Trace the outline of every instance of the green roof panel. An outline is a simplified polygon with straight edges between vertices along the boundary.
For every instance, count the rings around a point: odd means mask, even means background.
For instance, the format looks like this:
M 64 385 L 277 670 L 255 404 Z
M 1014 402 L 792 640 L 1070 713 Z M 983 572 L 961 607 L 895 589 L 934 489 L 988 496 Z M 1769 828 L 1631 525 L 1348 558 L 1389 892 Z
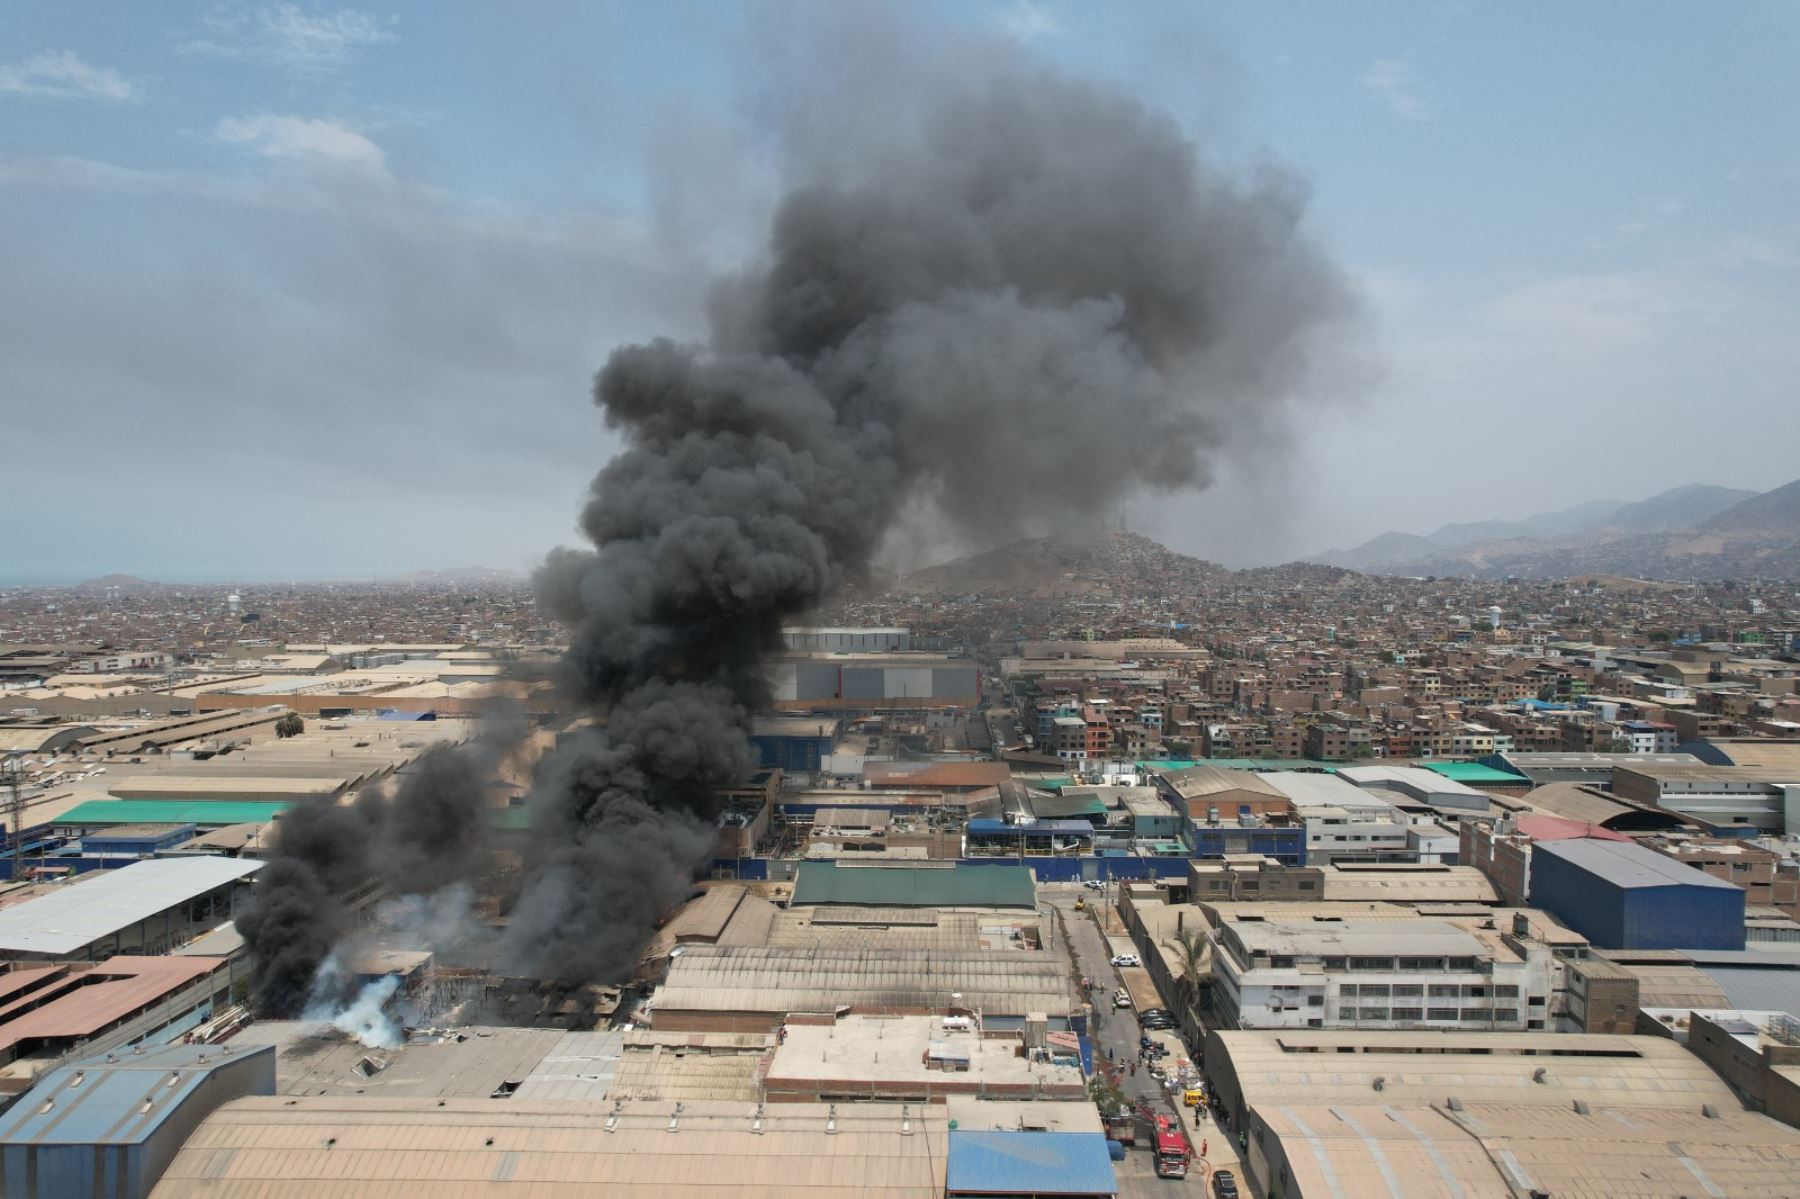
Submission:
M 1425 768 L 1452 780 L 1469 785 L 1483 784 L 1513 786 L 1528 786 L 1528 781 L 1519 775 L 1475 762 L 1426 762 L 1421 764 Z
M 90 800 L 73 807 L 49 822 L 56 825 L 185 824 L 190 823 L 205 827 L 222 827 L 227 825 L 271 821 L 291 804 L 283 802 L 235 801 L 128 800 Z
M 843 866 L 828 862 L 803 862 L 799 867 L 790 906 L 829 904 L 902 907 L 1009 907 L 1036 908 L 1035 888 L 1031 871 L 1023 865 L 958 865 L 946 867 Z

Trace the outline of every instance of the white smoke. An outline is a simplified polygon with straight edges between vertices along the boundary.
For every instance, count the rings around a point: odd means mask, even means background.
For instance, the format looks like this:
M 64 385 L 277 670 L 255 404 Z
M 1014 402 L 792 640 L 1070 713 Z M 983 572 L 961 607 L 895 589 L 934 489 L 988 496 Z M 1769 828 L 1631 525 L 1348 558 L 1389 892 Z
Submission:
M 315 976 L 308 1003 L 301 1015 L 303 1021 L 326 1023 L 368 1048 L 398 1049 L 405 1041 L 403 1029 L 386 1008 L 398 989 L 401 980 L 396 975 L 384 975 L 351 992 L 352 979 L 335 952 L 322 962 Z

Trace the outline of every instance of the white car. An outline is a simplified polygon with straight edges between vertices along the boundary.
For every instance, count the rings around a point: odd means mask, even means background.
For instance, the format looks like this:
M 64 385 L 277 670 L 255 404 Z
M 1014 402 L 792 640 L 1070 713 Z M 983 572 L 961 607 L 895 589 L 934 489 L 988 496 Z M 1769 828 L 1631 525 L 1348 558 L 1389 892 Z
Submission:
M 1119 954 L 1111 958 L 1111 965 L 1118 967 L 1136 967 L 1141 964 L 1138 956 L 1131 954 Z
M 1132 1002 L 1128 993 L 1124 990 L 1120 990 L 1114 994 L 1114 1000 L 1115 1008 L 1128 1008 L 1132 1006 Z

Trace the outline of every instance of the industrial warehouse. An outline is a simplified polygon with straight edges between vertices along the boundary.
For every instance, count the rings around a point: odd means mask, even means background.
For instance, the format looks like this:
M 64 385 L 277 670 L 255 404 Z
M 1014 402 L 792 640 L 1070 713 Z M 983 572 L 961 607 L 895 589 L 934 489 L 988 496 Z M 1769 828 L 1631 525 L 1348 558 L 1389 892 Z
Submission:
M 585 988 L 499 972 L 490 951 L 444 941 L 375 879 L 348 883 L 342 899 L 363 931 L 341 951 L 347 990 L 282 1020 L 254 1018 L 255 943 L 238 929 L 291 821 L 389 803 L 437 750 L 468 754 L 481 726 L 450 715 L 422 723 L 355 711 L 277 739 L 274 718 L 158 722 L 142 737 L 104 719 L 37 739 L 82 774 L 48 819 L 8 836 L 15 881 L 0 893 L 0 1086 L 7 1193 L 229 1194 L 423 1194 L 450 1186 L 623 1194 L 1125 1195 L 1174 1193 L 1228 1174 L 1253 1195 L 1583 1193 L 1591 1162 L 1609 1179 L 1629 1161 L 1656 1196 L 1700 1180 L 1723 1195 L 1784 1195 L 1800 1186 L 1800 957 L 1800 923 L 1776 909 L 1778 873 L 1748 903 L 1737 858 L 1694 837 L 1680 815 L 1616 830 L 1587 820 L 1643 810 L 1571 782 L 1478 789 L 1427 766 L 1296 770 L 1278 760 L 1239 764 L 1010 760 L 950 705 L 840 707 L 836 695 L 807 714 L 762 717 L 751 730 L 755 775 L 723 793 L 708 875 L 660 916 L 627 972 Z M 474 794 L 481 829 L 503 864 L 526 852 L 534 814 L 517 800 L 528 768 L 511 749 L 503 773 Z M 896 630 L 791 630 L 804 661 L 846 653 L 839 639 L 895 640 Z M 507 893 L 482 884 L 466 918 L 504 929 Z M 563 734 L 531 733 L 531 753 L 549 753 Z M 147 1103 L 148 1078 L 184 1082 Z

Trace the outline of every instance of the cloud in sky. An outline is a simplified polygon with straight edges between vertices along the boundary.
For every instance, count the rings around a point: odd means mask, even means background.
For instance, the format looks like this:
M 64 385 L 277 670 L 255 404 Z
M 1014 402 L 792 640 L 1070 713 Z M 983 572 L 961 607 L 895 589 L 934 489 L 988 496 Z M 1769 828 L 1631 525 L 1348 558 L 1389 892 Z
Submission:
M 9 545 L 14 571 L 80 577 L 126 564 L 149 577 L 378 575 L 474 558 L 521 570 L 568 533 L 583 487 L 610 444 L 585 396 L 592 372 L 614 342 L 699 327 L 698 273 L 641 227 L 594 209 L 544 210 L 462 197 L 405 175 L 372 169 L 381 151 L 354 129 L 329 121 L 261 114 L 227 120 L 213 133 L 250 152 L 250 162 L 235 170 L 144 169 L 75 158 L 0 161 L 0 258 L 0 395 L 21 398 L 6 414 L 7 448 L 40 459 L 104 426 L 118 433 L 88 459 L 96 473 L 123 479 L 166 450 L 173 435 L 217 469 L 159 474 L 154 505 L 125 505 L 99 485 L 70 509 L 79 537 L 52 522 Z M 221 494 L 240 496 L 198 540 L 164 518 L 189 506 L 216 507 Z M 412 526 L 380 535 L 345 535 L 378 512 Z M 57 239 L 9 237 L 8 228 L 60 228 Z M 13 501 L 7 488 L 34 486 L 16 473 L 0 483 L 0 505 Z M 447 521 L 411 521 L 397 513 L 457 512 Z
M 42 52 L 19 62 L 0 65 L 0 93 L 50 99 L 97 99 L 113 101 L 132 101 L 141 97 L 138 88 L 116 70 L 88 63 L 72 50 Z
M 247 11 L 219 11 L 204 18 L 207 36 L 189 42 L 183 47 L 187 52 L 300 71 L 330 70 L 347 65 L 364 48 L 394 40 L 395 20 L 351 8 L 313 14 L 290 2 Z
M 1371 63 L 1360 76 L 1358 82 L 1368 92 L 1383 102 L 1396 117 L 1411 121 L 1429 121 L 1435 116 L 1435 106 L 1427 95 L 1417 69 L 1408 60 L 1397 58 L 1380 58 Z
M 1014 0 L 1013 4 L 999 16 L 1000 27 L 1010 36 L 1021 43 L 1029 43 L 1043 37 L 1058 35 L 1066 32 L 1066 25 L 1057 15 L 1033 0 Z
M 243 146 L 268 158 L 303 158 L 324 159 L 378 170 L 383 167 L 383 154 L 379 146 L 355 129 L 336 121 L 261 113 L 247 117 L 227 118 L 220 121 L 215 131 L 216 138 L 225 143 Z

